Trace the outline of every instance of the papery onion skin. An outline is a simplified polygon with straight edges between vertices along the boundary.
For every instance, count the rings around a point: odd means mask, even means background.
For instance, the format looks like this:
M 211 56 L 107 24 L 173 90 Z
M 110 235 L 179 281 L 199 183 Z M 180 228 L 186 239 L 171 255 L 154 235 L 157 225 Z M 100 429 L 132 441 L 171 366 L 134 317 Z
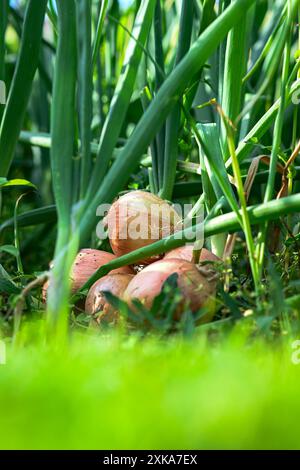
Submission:
M 43 303 L 46 303 L 47 301 L 47 294 L 49 286 L 49 280 L 47 280 L 44 284 L 42 288 L 42 299 Z
M 117 258 L 115 255 L 104 251 L 92 249 L 82 249 L 78 254 L 73 265 L 71 277 L 72 285 L 72 293 L 77 292 L 100 267 Z M 111 274 L 116 273 L 133 274 L 132 268 L 125 266 L 112 271 L 111 270 Z
M 164 259 L 181 259 L 192 262 L 193 260 L 194 245 L 185 245 L 185 246 L 177 248 L 169 252 L 165 255 Z M 200 256 L 200 262 L 221 262 L 221 259 L 205 248 L 202 248 Z
M 84 312 L 85 304 L 84 300 L 82 299 L 80 299 L 75 303 L 74 308 L 74 312 L 78 314 Z M 49 286 L 50 281 L 48 279 L 43 286 L 42 289 L 42 301 L 45 305 L 47 302 L 47 298 Z
M 137 249 L 147 246 L 160 239 L 172 234 L 181 228 L 182 224 L 181 218 L 173 208 L 166 202 L 157 196 L 143 191 L 131 191 L 118 199 L 112 206 L 106 218 L 110 243 L 113 251 L 118 257 L 129 253 Z M 153 262 L 161 257 L 155 256 L 148 259 L 140 261 L 140 264 L 148 264 Z M 155 210 L 151 217 L 151 209 Z M 134 233 L 135 228 L 137 233 Z
M 96 314 L 101 312 L 101 314 L 97 316 L 97 321 L 99 324 L 106 323 L 117 323 L 119 318 L 119 313 L 107 300 L 103 292 L 110 292 L 116 297 L 122 299 L 126 289 L 134 277 L 134 275 L 128 274 L 117 273 L 113 274 L 110 274 L 98 280 L 91 288 L 88 294 L 85 305 L 85 312 L 90 315 L 95 316 Z
M 185 260 L 175 259 L 163 259 L 148 266 L 142 271 L 131 281 L 126 290 L 124 296 L 124 300 L 134 309 L 133 300 L 135 299 L 140 301 L 146 308 L 151 309 L 154 300 L 161 292 L 163 286 L 167 279 L 174 273 L 178 273 L 178 286 L 182 293 L 184 300 L 178 307 L 176 314 L 178 319 L 184 311 L 186 305 L 195 313 L 203 307 L 207 307 L 207 312 L 201 319 L 200 323 L 204 323 L 210 321 L 214 314 L 214 310 L 216 290 L 216 282 L 210 281 L 202 274 L 198 270 L 195 264 Z
M 83 287 L 90 277 L 102 266 L 117 258 L 114 254 L 99 250 L 91 249 L 87 249 L 82 249 L 77 255 L 72 268 L 71 277 L 71 293 L 73 294 Z M 125 266 L 112 271 L 111 274 L 115 273 L 134 274 L 133 268 Z M 49 280 L 44 285 L 42 291 L 42 299 L 45 304 L 47 300 L 47 293 L 49 286 Z M 53 262 L 51 262 L 49 267 L 53 268 Z

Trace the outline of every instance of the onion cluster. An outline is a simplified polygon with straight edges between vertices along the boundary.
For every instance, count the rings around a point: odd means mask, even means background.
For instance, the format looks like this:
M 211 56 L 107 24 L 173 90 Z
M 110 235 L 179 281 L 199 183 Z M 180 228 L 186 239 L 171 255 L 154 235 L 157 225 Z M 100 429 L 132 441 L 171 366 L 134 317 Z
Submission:
M 125 301 L 134 309 L 134 300 L 139 300 L 146 307 L 150 309 L 154 300 L 160 293 L 165 282 L 172 274 L 176 273 L 178 277 L 178 286 L 182 294 L 183 301 L 177 306 L 176 317 L 180 317 L 186 307 L 195 312 L 205 306 L 206 312 L 200 321 L 207 322 L 211 320 L 214 312 L 217 278 L 215 269 L 206 269 L 206 263 L 211 264 L 220 261 L 214 254 L 203 248 L 200 255 L 199 266 L 194 263 L 193 245 L 187 246 L 173 250 L 162 256 L 148 258 L 141 261 L 138 267 L 126 266 L 113 271 L 108 275 L 98 280 L 91 288 L 85 301 L 85 311 L 101 325 L 105 323 L 117 324 L 119 317 L 119 313 L 115 307 L 110 305 L 105 295 L 106 291 Z M 148 245 L 173 233 L 182 228 L 182 222 L 179 216 L 172 206 L 156 196 L 142 191 L 132 191 L 119 198 L 112 206 L 107 215 L 105 221 L 113 254 L 99 250 L 87 249 L 81 250 L 76 257 L 71 273 L 72 293 L 78 291 L 101 266 L 116 258 Z M 46 298 L 46 288 L 42 293 Z

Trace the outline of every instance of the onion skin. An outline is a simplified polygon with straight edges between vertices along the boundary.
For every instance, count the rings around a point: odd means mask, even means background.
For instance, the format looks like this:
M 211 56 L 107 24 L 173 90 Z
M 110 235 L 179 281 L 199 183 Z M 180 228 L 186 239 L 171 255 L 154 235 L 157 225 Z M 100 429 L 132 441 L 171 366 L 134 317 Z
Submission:
M 47 299 L 47 293 L 49 286 L 49 280 L 47 280 L 44 284 L 42 288 L 42 299 L 43 303 L 45 303 L 46 305 Z
M 100 267 L 117 258 L 116 256 L 110 253 L 98 250 L 90 249 L 82 249 L 78 254 L 73 265 L 71 277 L 72 285 L 72 293 L 77 292 Z M 111 274 L 116 273 L 133 274 L 133 271 L 130 267 L 126 266 L 121 268 L 111 271 Z
M 130 283 L 127 288 L 124 295 L 124 299 L 134 310 L 133 299 L 139 300 L 147 309 L 151 309 L 154 299 L 159 295 L 166 280 L 174 273 L 178 273 L 178 286 L 182 293 L 184 299 L 178 307 L 176 314 L 176 319 L 179 319 L 183 312 L 186 305 L 195 313 L 202 307 L 207 307 L 207 312 L 201 319 L 200 323 L 204 323 L 210 321 L 214 314 L 214 309 L 216 290 L 216 282 L 208 280 L 205 275 L 201 274 L 198 270 L 195 264 L 185 260 L 177 259 L 163 259 L 148 266 L 136 276 Z
M 185 245 L 187 246 L 180 247 L 169 252 L 165 255 L 164 259 L 182 259 L 188 261 L 193 262 L 193 256 L 194 246 L 192 245 Z M 208 250 L 204 248 L 202 248 L 199 262 L 221 262 L 221 259 Z
M 42 301 L 45 305 L 47 302 L 47 297 L 49 286 L 50 281 L 48 279 L 43 286 L 42 289 Z M 84 300 L 80 299 L 75 303 L 74 308 L 74 309 L 76 313 L 80 313 L 84 312 L 84 306 L 85 308 Z
M 118 311 L 112 306 L 108 302 L 103 292 L 109 292 L 118 298 L 122 299 L 126 289 L 134 277 L 134 275 L 128 274 L 116 273 L 114 274 L 110 274 L 98 280 L 91 288 L 88 294 L 85 305 L 85 312 L 93 316 L 99 312 L 103 312 L 98 316 L 97 321 L 99 324 L 104 323 L 117 323 L 119 318 Z
M 174 209 L 166 202 L 157 196 L 143 191 L 132 191 L 119 198 L 112 206 L 107 216 L 106 220 L 110 242 L 113 251 L 117 257 L 130 253 L 135 250 L 149 245 L 153 242 L 172 234 L 181 228 L 182 224 L 180 217 Z M 142 261 L 138 264 L 148 264 L 160 258 L 156 256 Z M 155 209 L 155 214 L 151 216 L 151 208 Z M 135 229 L 138 234 L 133 234 Z M 141 229 L 143 233 L 140 234 Z
M 88 280 L 100 267 L 113 260 L 116 259 L 116 256 L 110 253 L 98 250 L 92 249 L 82 249 L 77 255 L 73 265 L 71 276 L 71 293 L 73 294 L 83 287 Z M 134 274 L 133 268 L 127 266 L 111 271 L 111 274 L 117 273 L 130 274 Z M 45 304 L 47 300 L 47 292 L 49 285 L 49 280 L 44 285 L 42 291 L 42 299 Z M 53 267 L 53 263 L 51 261 L 50 265 L 51 269 Z

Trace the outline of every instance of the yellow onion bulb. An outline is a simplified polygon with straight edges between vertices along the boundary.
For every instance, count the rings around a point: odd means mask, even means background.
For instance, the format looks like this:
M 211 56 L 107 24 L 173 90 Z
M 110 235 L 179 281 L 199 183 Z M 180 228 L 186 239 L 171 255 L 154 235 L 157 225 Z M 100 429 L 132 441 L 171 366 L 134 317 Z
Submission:
M 202 274 L 206 276 L 210 283 L 214 283 L 216 284 L 219 277 L 219 273 L 215 263 L 220 263 L 223 261 L 221 259 L 205 248 L 201 248 L 200 258 L 198 264 L 198 269 Z M 194 256 L 194 245 L 189 244 L 182 247 L 180 247 L 169 252 L 165 255 L 164 259 L 182 259 L 194 263 L 193 254 Z
M 172 234 L 181 228 L 182 224 L 181 218 L 172 206 L 157 196 L 143 191 L 132 191 L 119 198 L 112 206 L 108 213 L 106 220 L 111 247 L 116 256 L 121 256 L 149 245 L 156 241 Z M 156 256 L 145 260 L 141 260 L 140 264 L 148 264 L 158 259 Z
M 126 289 L 134 277 L 132 274 L 116 273 L 114 274 L 110 274 L 98 280 L 91 288 L 86 299 L 85 308 L 86 313 L 93 316 L 97 315 L 97 321 L 99 324 L 104 323 L 117 323 L 119 318 L 118 312 L 107 300 L 103 292 L 109 292 L 118 298 L 122 299 Z
M 73 294 L 83 287 L 84 285 L 95 272 L 101 267 L 116 258 L 114 254 L 94 249 L 82 249 L 77 255 L 72 267 L 71 276 L 71 293 Z M 112 271 L 110 273 L 115 273 L 134 274 L 133 268 L 126 266 Z M 42 299 L 46 304 L 47 298 L 47 293 L 49 286 L 49 280 L 44 285 L 42 291 Z M 53 268 L 53 262 L 50 263 L 50 268 Z
M 182 293 L 183 299 L 176 312 L 176 317 L 179 318 L 184 311 L 185 306 L 190 308 L 194 313 L 206 306 L 207 312 L 201 319 L 201 323 L 207 322 L 211 320 L 214 314 L 214 310 L 216 290 L 216 283 L 208 280 L 204 275 L 200 273 L 195 264 L 182 259 L 163 259 L 150 265 L 145 268 L 132 279 L 125 292 L 124 297 L 125 301 L 134 309 L 134 300 L 139 300 L 147 309 L 151 309 L 154 300 L 161 292 L 164 284 L 169 277 L 175 273 L 178 275 L 178 287 Z
M 74 293 L 84 286 L 84 285 L 88 280 L 98 269 L 112 260 L 116 259 L 116 256 L 110 253 L 99 250 L 91 249 L 82 249 L 78 254 L 73 265 L 71 276 L 72 286 L 72 293 Z M 132 268 L 125 266 L 112 271 L 111 270 L 111 274 L 116 273 L 133 274 Z

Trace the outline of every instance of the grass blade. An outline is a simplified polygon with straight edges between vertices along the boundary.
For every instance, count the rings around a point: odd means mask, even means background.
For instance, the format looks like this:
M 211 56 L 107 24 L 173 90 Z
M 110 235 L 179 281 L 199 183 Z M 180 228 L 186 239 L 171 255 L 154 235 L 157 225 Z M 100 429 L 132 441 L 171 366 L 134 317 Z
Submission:
M 57 219 L 57 215 L 56 206 L 52 204 L 52 206 L 45 207 L 32 210 L 17 216 L 17 221 L 18 227 L 26 227 L 40 225 L 40 224 L 55 223 Z M 4 221 L 0 226 L 0 234 L 4 230 L 8 228 L 12 228 L 14 225 L 14 218 L 12 218 Z
M 92 165 L 90 143 L 92 139 L 91 125 L 92 119 L 92 99 L 93 85 L 92 62 L 91 37 L 91 0 L 77 0 L 76 4 L 77 8 L 78 53 L 78 82 L 80 133 L 81 143 L 80 147 L 81 167 L 80 175 L 81 179 L 80 184 L 80 198 L 83 199 L 86 193 L 90 177 Z
M 161 0 L 156 0 L 156 5 L 154 19 L 154 31 L 155 53 L 155 57 L 156 65 L 155 69 L 156 75 L 156 92 L 159 90 L 163 83 L 165 78 L 164 61 L 163 41 L 162 22 Z M 166 129 L 164 125 L 158 133 L 156 139 L 157 157 L 157 161 L 153 166 L 153 173 L 157 167 L 157 174 L 154 178 L 154 180 L 157 180 L 159 189 L 161 188 L 163 180 L 164 160 L 165 141 L 166 135 L 165 136 Z
M 288 37 L 286 44 L 282 70 L 281 89 L 281 102 L 276 119 L 274 128 L 273 139 L 273 143 L 270 161 L 270 167 L 264 199 L 264 203 L 268 202 L 272 199 L 274 191 L 275 181 L 277 170 L 278 155 L 281 147 L 282 134 L 284 118 L 286 98 L 287 94 L 287 87 L 289 72 L 291 48 L 292 24 L 292 2 L 290 1 L 288 5 L 288 17 L 287 22 L 289 26 L 287 37 Z M 258 236 L 257 256 L 259 265 L 260 274 L 262 273 L 265 250 L 265 243 L 267 228 L 267 223 L 265 223 Z
M 8 0 L 0 0 L 0 80 L 5 82 L 5 54 L 6 56 L 5 36 L 7 24 L 8 10 Z M 0 124 L 3 113 L 2 102 L 0 105 Z
M 170 116 L 167 121 L 166 128 L 166 136 L 164 162 L 163 185 L 160 196 L 164 199 L 170 200 L 172 195 L 174 183 L 175 183 L 178 152 L 178 133 L 180 124 L 181 110 L 179 102 L 174 108 Z M 192 33 L 194 11 L 193 2 L 187 0 L 183 0 L 180 23 L 180 28 L 178 44 L 178 48 L 176 60 L 176 64 L 179 64 L 188 51 L 190 46 Z
M 71 232 L 72 182 L 72 161 L 75 136 L 74 122 L 75 110 L 75 95 L 77 68 L 76 9 L 74 0 L 66 0 L 58 3 L 58 27 L 59 31 L 54 83 L 51 123 L 51 133 L 52 137 L 51 158 L 53 188 L 57 207 L 58 219 L 58 232 L 55 251 L 54 268 L 52 272 L 48 294 L 48 322 L 49 330 L 64 335 L 66 328 L 66 323 L 68 311 L 69 279 L 69 274 L 73 260 L 72 245 L 66 251 L 71 238 L 75 241 L 75 234 Z
M 239 209 L 236 198 L 229 180 L 228 176 L 222 156 L 222 152 L 219 139 L 218 129 L 216 124 L 198 124 L 197 126 L 201 140 L 200 144 L 201 148 L 205 155 L 204 160 L 204 164 L 207 169 L 211 183 L 214 189 L 214 191 L 218 200 L 224 195 L 230 207 L 238 213 Z
M 101 39 L 103 28 L 105 18 L 108 6 L 108 0 L 102 0 L 102 2 L 99 16 L 96 31 L 93 50 L 92 56 L 92 60 L 93 68 L 95 67 L 99 54 Z
M 228 35 L 225 58 L 224 73 L 224 78 L 221 107 L 224 113 L 232 123 L 236 124 L 236 120 L 240 113 L 244 100 L 244 94 L 243 79 L 246 69 L 248 56 L 246 52 L 246 46 L 247 14 L 244 20 L 235 26 Z M 226 160 L 228 156 L 227 136 L 225 127 L 222 123 L 221 127 L 222 133 L 222 144 L 224 159 Z M 237 131 L 235 139 L 239 136 Z
M 276 118 L 278 110 L 282 102 L 280 97 L 262 117 L 255 125 L 243 140 L 238 146 L 236 152 L 239 162 L 241 162 L 247 158 L 253 149 L 254 145 L 260 140 L 271 127 L 273 123 Z M 288 94 L 285 105 L 285 109 L 291 104 L 292 97 L 298 93 L 300 89 L 300 80 L 292 85 Z M 227 169 L 231 164 L 231 158 L 227 160 L 226 165 Z

